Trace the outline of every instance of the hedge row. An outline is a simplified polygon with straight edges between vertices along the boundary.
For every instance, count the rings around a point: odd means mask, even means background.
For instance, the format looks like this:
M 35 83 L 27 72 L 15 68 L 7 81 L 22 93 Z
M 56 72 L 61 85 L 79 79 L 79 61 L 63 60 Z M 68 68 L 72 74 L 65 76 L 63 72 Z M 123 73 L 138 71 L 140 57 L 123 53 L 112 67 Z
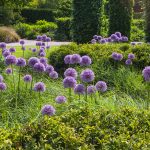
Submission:
M 111 110 L 104 109 L 104 108 L 98 111 L 94 110 L 93 112 L 90 108 L 83 108 L 78 110 L 72 110 L 58 117 L 58 116 L 50 118 L 46 117 L 40 120 L 30 124 L 28 124 L 20 129 L 14 129 L 10 130 L 0 129 L 0 149 L 35 149 L 39 150 L 43 149 L 58 150 L 65 150 L 69 149 L 71 150 L 84 149 L 82 150 L 93 149 L 121 150 L 138 149 L 150 149 L 150 135 L 150 112 L 143 110 L 136 110 L 124 108 L 115 112 Z

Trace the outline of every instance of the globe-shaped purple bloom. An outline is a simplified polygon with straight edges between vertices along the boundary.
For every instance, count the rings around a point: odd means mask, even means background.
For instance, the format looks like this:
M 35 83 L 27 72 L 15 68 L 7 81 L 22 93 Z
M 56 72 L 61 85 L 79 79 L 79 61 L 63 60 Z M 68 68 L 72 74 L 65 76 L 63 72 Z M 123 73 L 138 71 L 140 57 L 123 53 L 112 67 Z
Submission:
M 76 70 L 73 68 L 68 68 L 64 73 L 65 78 L 66 77 L 69 76 L 75 78 L 77 78 L 77 74 L 78 75 Z
M 35 64 L 40 62 L 38 58 L 36 57 L 31 57 L 28 61 L 28 65 L 31 67 L 33 67 Z
M 37 50 L 38 49 L 34 48 L 33 47 L 32 52 L 36 52 Z
M 131 53 L 129 54 L 128 55 L 128 59 L 132 59 L 131 60 L 135 59 L 135 55 Z
M 124 36 L 122 36 L 122 40 L 123 42 L 127 42 L 128 41 L 128 37 Z
M 81 61 L 81 56 L 78 54 L 73 54 L 71 58 L 71 64 L 79 64 Z
M 93 71 L 89 69 L 87 69 L 83 71 L 82 72 L 80 76 L 81 80 L 84 82 L 90 82 L 94 80 L 95 76 Z
M 57 103 L 61 104 L 66 102 L 66 97 L 64 96 L 57 96 L 55 100 Z
M 4 57 L 6 57 L 12 54 L 7 50 L 6 50 L 2 53 Z
M 96 44 L 97 41 L 94 39 L 92 39 L 91 42 L 92 44 Z
M 6 74 L 10 75 L 8 74 L 12 74 L 12 69 L 11 68 L 8 68 L 5 70 Z
M 34 91 L 39 92 L 44 92 L 46 89 L 45 84 L 43 82 L 39 82 L 35 84 L 34 87 Z
M 46 42 L 50 42 L 51 40 L 50 36 L 49 38 L 48 36 L 46 39 Z
M 25 75 L 23 78 L 24 82 L 31 82 L 32 80 L 32 76 L 30 75 Z
M 56 110 L 55 109 L 53 106 L 50 105 L 46 105 L 42 107 L 41 111 L 42 115 L 45 115 L 50 116 L 54 115 Z
M 49 76 L 53 79 L 57 79 L 58 77 L 58 73 L 55 71 L 53 71 L 49 73 Z
M 146 66 L 142 72 L 143 76 L 145 80 L 145 81 L 150 82 L 150 66 L 147 66 L 147 68 Z
M 46 49 L 49 49 L 50 47 L 50 45 L 48 45 L 47 44 Z
M 35 71 L 40 72 L 44 72 L 45 71 L 45 67 L 42 63 L 38 62 L 40 63 L 36 63 L 33 67 Z
M 75 78 L 71 77 L 67 77 L 63 80 L 63 84 L 64 88 L 74 88 L 75 87 L 77 82 L 76 82 Z
M 106 39 L 102 39 L 99 41 L 101 44 L 105 44 L 107 42 Z
M 16 65 L 22 67 L 26 66 L 26 60 L 23 58 L 18 58 L 17 61 Z
M 74 89 L 74 93 L 80 95 L 86 94 L 85 93 L 85 86 L 82 84 L 77 84 Z
M 5 60 L 6 65 L 12 65 L 17 63 L 17 58 L 15 56 L 11 55 L 10 55 L 6 57 Z
M 118 37 L 116 34 L 113 34 L 109 37 L 111 37 L 111 39 L 115 41 Z
M 48 37 L 44 34 L 43 36 L 42 34 L 42 41 L 44 41 L 45 42 L 47 38 Z
M 107 42 L 111 43 L 112 41 L 113 40 L 109 37 L 107 40 Z
M 99 38 L 97 37 L 99 36 L 95 35 L 94 34 L 93 39 L 97 40 Z
M 97 37 L 98 41 L 102 39 L 102 36 L 99 36 Z
M 114 52 L 112 54 L 112 58 L 115 60 L 119 59 L 118 58 L 118 53 Z
M 1 82 L 0 85 L 0 91 L 3 91 L 7 89 L 5 88 L 7 88 L 5 83 Z
M 46 43 L 42 42 L 42 46 L 45 46 L 45 44 Z
M 42 42 L 36 42 L 36 46 L 42 46 Z
M 123 59 L 123 55 L 118 53 L 117 60 L 120 61 Z
M 105 92 L 107 90 L 107 86 L 106 82 L 102 81 L 98 81 L 95 86 L 97 91 L 101 92 Z
M 20 44 L 23 45 L 25 44 L 25 41 L 24 40 L 20 40 Z
M 125 62 L 126 65 L 132 65 L 132 60 L 131 59 L 127 59 Z
M 15 53 L 16 51 L 17 50 L 13 47 L 12 46 L 9 50 L 10 53 Z
M 40 52 L 45 52 L 45 49 L 42 47 L 41 47 L 39 52 L 42 53 Z
M 0 82 L 4 82 L 2 81 L 4 80 L 2 75 L 0 75 Z
M 46 68 L 46 72 L 49 73 L 53 72 L 54 71 L 54 67 L 50 65 L 47 65 Z
M 46 55 L 46 53 L 44 52 L 40 52 L 39 55 L 41 57 L 45 57 Z
M 136 42 L 131 42 L 130 44 L 134 46 L 136 45 Z
M 91 95 L 92 94 L 96 93 L 96 87 L 92 85 L 90 86 L 88 86 L 87 89 L 87 94 Z
M 71 59 L 72 55 L 66 55 L 64 59 L 65 64 L 71 64 Z
M 40 63 L 42 63 L 46 68 L 47 64 L 47 58 L 43 57 L 41 58 L 40 59 Z
M 42 36 L 38 35 L 37 37 L 37 41 L 41 41 L 42 40 Z
M 117 35 L 117 37 L 121 38 L 121 36 L 122 36 L 120 32 L 116 32 L 115 35 Z
M 26 47 L 24 46 L 23 45 L 21 49 L 24 51 L 26 50 Z
M 6 47 L 6 43 L 2 42 L 1 44 L 0 42 L 0 47 L 1 49 L 5 49 Z
M 82 56 L 80 64 L 82 66 L 87 66 L 91 65 L 92 62 L 90 57 L 88 56 Z

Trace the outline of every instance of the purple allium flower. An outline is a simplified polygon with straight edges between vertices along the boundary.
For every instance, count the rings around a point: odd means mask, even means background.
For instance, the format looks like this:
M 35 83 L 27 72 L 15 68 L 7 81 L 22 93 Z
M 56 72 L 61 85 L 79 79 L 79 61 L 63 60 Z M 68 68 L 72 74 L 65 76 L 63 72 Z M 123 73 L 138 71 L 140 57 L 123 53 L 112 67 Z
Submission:
M 106 39 L 102 39 L 99 41 L 101 44 L 105 44 L 107 42 Z
M 8 68 L 5 70 L 6 74 L 10 75 L 8 74 L 12 74 L 12 69 L 11 68 Z
M 46 55 L 46 53 L 44 52 L 40 52 L 39 55 L 41 57 L 45 57 Z
M 42 46 L 42 42 L 36 42 L 36 46 Z
M 127 42 L 128 41 L 128 37 L 124 36 L 122 36 L 122 40 L 123 42 Z
M 54 67 L 50 65 L 46 66 L 46 72 L 49 73 L 53 72 L 54 71 Z
M 97 37 L 99 36 L 95 35 L 94 34 L 93 39 L 97 40 L 99 38 Z
M 11 55 L 10 55 L 6 57 L 5 60 L 6 65 L 12 65 L 17 63 L 17 58 L 15 56 Z
M 121 38 L 121 36 L 122 36 L 120 32 L 116 32 L 115 35 L 117 35 L 117 37 Z
M 32 52 L 36 52 L 37 50 L 38 49 L 34 48 L 33 47 Z
M 45 44 L 46 43 L 42 42 L 42 46 L 45 46 Z
M 49 49 L 50 47 L 50 45 L 48 45 L 47 44 L 46 49 Z
M 61 104 L 66 102 L 66 97 L 64 96 L 57 96 L 55 100 L 57 103 Z
M 21 49 L 24 51 L 26 50 L 26 47 L 24 46 L 23 45 Z
M 87 66 L 91 65 L 92 62 L 90 57 L 88 56 L 82 56 L 80 64 L 82 66 Z
M 130 44 L 134 46 L 135 44 L 136 46 L 136 42 L 131 42 Z
M 76 70 L 73 68 L 68 68 L 64 73 L 65 78 L 66 77 L 69 76 L 75 78 L 77 78 L 77 74 L 78 75 Z
M 45 49 L 42 47 L 41 47 L 39 52 L 42 53 L 40 52 L 45 52 Z
M 135 55 L 131 53 L 129 54 L 128 55 L 128 59 L 132 59 L 131 60 L 135 59 Z
M 116 34 L 113 34 L 109 37 L 111 37 L 111 39 L 115 41 L 118 37 Z
M 10 53 L 15 53 L 16 51 L 17 50 L 13 47 L 12 46 L 9 50 Z
M 55 109 L 53 106 L 50 105 L 46 105 L 42 107 L 41 111 L 42 115 L 46 115 L 50 116 L 54 115 L 56 110 Z
M 49 38 L 48 36 L 46 39 L 46 42 L 50 42 L 51 40 L 50 36 Z
M 75 87 L 77 82 L 76 82 L 75 78 L 71 77 L 67 77 L 63 80 L 63 84 L 64 88 L 74 88 Z
M 20 40 L 20 44 L 23 45 L 25 44 L 25 41 L 24 40 Z
M 12 54 L 7 50 L 6 50 L 2 53 L 4 57 L 6 57 Z
M 112 54 L 112 58 L 115 60 L 119 59 L 118 58 L 118 53 L 114 52 Z
M 145 68 L 142 72 L 143 76 L 145 80 L 145 81 L 150 82 L 150 66 L 149 66 L 145 67 Z
M 96 93 L 96 87 L 92 85 L 90 86 L 88 86 L 87 89 L 87 94 L 90 94 L 88 95 Z
M 45 84 L 43 82 L 39 82 L 35 84 L 34 87 L 34 91 L 39 92 L 44 92 L 46 89 Z
M 17 61 L 16 65 L 22 67 L 26 66 L 26 60 L 23 58 L 18 58 Z
M 33 67 L 35 71 L 40 72 L 44 72 L 45 71 L 45 67 L 42 63 L 38 62 L 40 63 L 36 63 Z
M 32 80 L 32 76 L 30 75 L 25 75 L 23 78 L 24 82 L 31 82 Z
M 85 69 L 87 70 L 82 71 L 80 77 L 82 81 L 86 82 L 90 82 L 94 80 L 95 76 L 93 71 L 89 69 Z
M 41 41 L 42 40 L 42 36 L 38 35 L 37 37 L 37 41 Z
M 82 84 L 77 84 L 74 89 L 74 93 L 79 95 L 82 94 L 82 95 L 85 94 L 85 86 Z
M 1 44 L 0 42 L 0 47 L 1 49 L 5 49 L 6 47 L 6 43 L 2 42 Z
M 97 82 L 95 86 L 97 91 L 104 92 L 107 90 L 107 86 L 106 82 L 102 81 L 98 81 L 100 82 Z
M 102 39 L 102 36 L 99 36 L 97 37 L 98 41 Z
M 41 58 L 40 59 L 40 63 L 41 63 L 45 66 L 47 66 L 47 58 L 43 57 Z
M 131 59 L 127 59 L 125 62 L 126 65 L 132 65 L 132 60 Z
M 109 37 L 107 40 L 107 42 L 111 43 L 112 41 L 113 40 Z
M 4 80 L 2 75 L 0 75 L 0 82 L 4 82 L 2 81 Z
M 94 39 L 92 39 L 91 42 L 92 44 L 96 44 L 97 41 Z
M 120 61 L 123 59 L 123 55 L 118 53 L 117 60 Z
M 47 36 L 46 35 L 42 35 L 42 41 L 44 41 L 45 43 Z
M 55 71 L 53 71 L 49 73 L 49 76 L 53 79 L 57 79 L 58 77 L 58 73 Z
M 72 55 L 66 55 L 64 59 L 65 64 L 71 64 L 71 59 Z
M 71 58 L 71 64 L 79 64 L 81 61 L 81 56 L 78 54 L 73 54 Z
M 3 91 L 7 89 L 5 88 L 7 88 L 5 83 L 1 82 L 0 85 L 0 91 Z
M 28 65 L 31 67 L 33 67 L 35 64 L 40 62 L 38 58 L 36 57 L 31 57 L 28 61 Z

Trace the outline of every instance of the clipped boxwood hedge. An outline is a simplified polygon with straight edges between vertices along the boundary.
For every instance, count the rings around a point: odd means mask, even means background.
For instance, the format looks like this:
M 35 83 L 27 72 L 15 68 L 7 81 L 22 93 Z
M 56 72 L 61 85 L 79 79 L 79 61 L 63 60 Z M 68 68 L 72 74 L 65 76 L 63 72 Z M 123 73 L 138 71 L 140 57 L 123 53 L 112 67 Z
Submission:
M 10 130 L 0 129 L 0 149 L 35 149 L 39 150 L 43 149 L 58 150 L 68 150 L 66 149 L 74 150 L 81 149 L 85 150 L 94 149 L 120 150 L 141 149 L 145 149 L 145 150 L 150 148 L 150 135 L 150 112 L 145 110 L 140 110 L 125 108 L 116 111 L 104 109 L 96 110 L 93 111 L 88 108 L 83 108 L 78 110 L 72 110 L 58 117 L 59 116 L 49 118 L 47 117 L 43 118 L 39 121 L 26 125 L 20 129 L 12 129 Z

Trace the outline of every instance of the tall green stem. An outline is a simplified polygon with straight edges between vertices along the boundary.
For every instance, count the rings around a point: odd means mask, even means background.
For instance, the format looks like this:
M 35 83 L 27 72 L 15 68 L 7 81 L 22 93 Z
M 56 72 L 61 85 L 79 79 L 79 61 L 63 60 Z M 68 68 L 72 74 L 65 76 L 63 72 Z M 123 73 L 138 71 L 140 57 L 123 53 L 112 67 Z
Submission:
M 19 69 L 19 73 L 18 86 L 18 101 L 20 98 L 20 83 L 21 71 L 21 66 Z
M 71 102 L 71 88 L 69 88 L 69 102 Z

